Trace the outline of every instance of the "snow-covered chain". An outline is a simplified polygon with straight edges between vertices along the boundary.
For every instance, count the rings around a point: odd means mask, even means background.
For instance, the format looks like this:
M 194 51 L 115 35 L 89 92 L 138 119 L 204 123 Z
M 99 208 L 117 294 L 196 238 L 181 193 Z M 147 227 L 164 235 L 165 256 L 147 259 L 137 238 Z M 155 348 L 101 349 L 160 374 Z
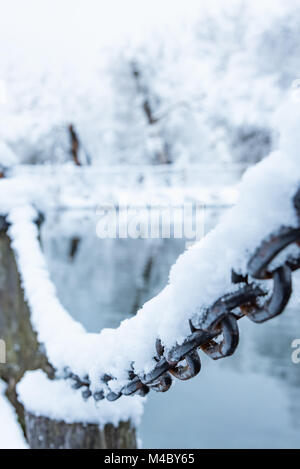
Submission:
M 105 395 L 104 391 L 97 391 L 93 396 L 96 401 L 106 398 L 112 402 L 123 395 L 138 394 L 144 396 L 152 389 L 163 392 L 167 391 L 172 383 L 171 375 L 181 380 L 187 380 L 197 375 L 201 368 L 201 361 L 197 350 L 201 349 L 215 360 L 232 355 L 237 347 L 239 339 L 238 320 L 245 316 L 257 323 L 262 323 L 275 317 L 282 313 L 289 301 L 292 291 L 292 272 L 300 268 L 300 253 L 295 257 L 290 255 L 283 264 L 273 270 L 269 269 L 274 258 L 288 246 L 296 242 L 300 244 L 300 187 L 293 200 L 294 207 L 299 219 L 299 228 L 284 227 L 264 241 L 251 258 L 248 263 L 249 276 L 240 275 L 232 270 L 232 282 L 240 285 L 239 289 L 231 294 L 227 294 L 220 298 L 208 309 L 199 322 L 197 328 L 190 319 L 191 334 L 187 337 L 181 345 L 177 344 L 170 350 L 166 354 L 160 340 L 156 342 L 156 366 L 148 375 L 138 376 L 132 371 L 128 373 L 129 383 L 122 388 L 118 393 L 112 391 Z M 266 291 L 253 283 L 249 283 L 248 277 L 262 280 L 273 279 L 273 293 L 261 306 L 258 298 L 268 295 Z M 88 377 L 84 381 L 71 373 L 66 376 L 74 380 L 73 387 L 77 389 L 84 387 L 83 397 L 87 398 L 93 395 L 89 388 L 90 382 Z M 110 374 L 102 377 L 103 383 L 109 383 L 113 378 Z M 223 340 L 218 343 L 213 339 L 223 334 Z M 186 366 L 178 365 L 182 360 L 186 360 Z
M 170 383 L 168 370 L 182 377 L 196 374 L 199 369 L 199 362 L 194 351 L 205 339 L 199 339 L 199 332 L 208 334 L 205 343 L 209 343 L 208 351 L 213 354 L 231 354 L 237 344 L 236 319 L 246 313 L 253 319 L 261 321 L 284 308 L 290 293 L 290 271 L 298 267 L 299 247 L 294 243 L 286 249 L 282 249 L 291 243 L 299 240 L 299 217 L 294 205 L 294 198 L 300 186 L 299 143 L 300 112 L 299 104 L 292 103 L 283 111 L 281 149 L 247 171 L 241 183 L 239 202 L 226 216 L 217 228 L 181 256 L 171 270 L 169 283 L 159 295 L 145 304 L 135 317 L 125 321 L 116 329 L 105 329 L 98 334 L 87 333 L 81 325 L 73 320 L 57 299 L 38 240 L 38 230 L 34 223 L 37 214 L 29 204 L 13 208 L 8 216 L 11 226 L 9 230 L 21 275 L 26 296 L 31 310 L 33 326 L 38 334 L 39 341 L 45 345 L 48 358 L 56 368 L 59 376 L 64 376 L 65 370 L 72 370 L 76 386 L 85 385 L 85 396 L 92 394 L 97 398 L 105 396 L 113 399 L 122 393 L 129 394 L 137 389 L 145 393 L 150 383 L 160 389 L 167 389 Z M 259 303 L 257 307 L 258 315 L 249 306 L 259 296 L 270 294 L 272 289 L 266 267 L 274 273 L 275 295 L 269 297 L 265 308 Z M 232 341 L 225 340 L 224 348 L 209 341 L 220 331 Z M 176 368 L 177 362 L 186 357 L 189 366 L 184 370 Z M 232 284 L 232 268 L 240 282 Z M 256 264 L 261 254 L 264 258 L 263 267 Z M 254 256 L 264 239 L 266 243 L 258 255 Z M 242 304 L 248 306 L 241 311 L 231 311 Z M 220 304 L 221 298 L 225 299 L 226 315 Z M 191 348 L 191 342 L 193 334 L 198 335 Z M 259 280 L 252 287 L 250 278 Z M 219 309 L 223 310 L 223 316 L 218 314 Z

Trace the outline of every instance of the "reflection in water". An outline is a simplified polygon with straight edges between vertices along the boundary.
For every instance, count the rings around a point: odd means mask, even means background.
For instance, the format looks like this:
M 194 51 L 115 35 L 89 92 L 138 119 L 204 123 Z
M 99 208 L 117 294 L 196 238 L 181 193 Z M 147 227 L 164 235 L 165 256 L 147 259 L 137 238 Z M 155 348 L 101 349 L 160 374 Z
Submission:
M 85 326 L 88 331 L 94 332 L 106 327 L 117 327 L 122 320 L 133 315 L 148 300 L 157 294 L 167 283 L 170 268 L 177 258 L 186 249 L 186 239 L 100 239 L 96 236 L 97 216 L 90 213 L 73 212 L 71 217 L 67 212 L 55 212 L 49 214 L 43 227 L 42 236 L 43 248 L 47 258 L 50 271 L 57 289 L 59 298 L 70 313 Z M 206 210 L 205 225 L 205 230 L 209 231 L 221 214 L 221 209 Z
M 291 362 L 291 342 L 300 335 L 300 317 L 295 309 L 291 308 L 281 316 L 262 325 L 257 325 L 244 318 L 240 323 L 240 346 L 234 356 L 215 363 L 202 355 L 203 366 L 199 377 L 184 384 L 177 382 L 166 395 L 150 393 L 140 431 L 143 446 L 150 448 L 212 448 L 216 447 L 227 448 L 300 447 L 299 431 L 300 425 L 300 366 Z M 117 327 L 121 320 L 134 314 L 142 304 L 160 291 L 167 282 L 170 267 L 185 248 L 185 241 L 172 239 L 132 240 L 97 239 L 95 231 L 96 221 L 90 214 L 73 213 L 71 222 L 66 213 L 50 213 L 43 228 L 42 239 L 50 270 L 61 300 L 73 317 L 83 323 L 88 331 L 98 331 L 104 327 Z M 210 230 L 220 218 L 221 210 L 206 210 L 206 232 Z
M 62 238 L 58 239 L 44 239 L 43 242 L 51 272 L 60 297 L 64 305 L 74 318 L 80 321 L 88 331 L 98 331 L 106 327 L 117 327 L 121 320 L 134 314 L 141 305 L 159 292 L 167 281 L 169 269 L 172 264 L 185 247 L 185 242 L 181 240 L 115 240 L 107 239 L 101 241 L 92 235 L 82 238 L 75 257 L 70 258 L 69 251 L 70 240 Z
M 300 320 L 298 311 L 294 308 L 290 308 L 281 315 L 281 316 L 270 321 L 266 327 L 253 328 L 251 336 L 252 340 L 253 355 L 256 357 L 253 363 L 253 368 L 259 372 L 274 377 L 285 390 L 288 396 L 288 404 L 292 425 L 300 429 L 300 366 L 293 363 L 291 359 L 292 350 L 291 344 L 294 339 L 300 337 Z

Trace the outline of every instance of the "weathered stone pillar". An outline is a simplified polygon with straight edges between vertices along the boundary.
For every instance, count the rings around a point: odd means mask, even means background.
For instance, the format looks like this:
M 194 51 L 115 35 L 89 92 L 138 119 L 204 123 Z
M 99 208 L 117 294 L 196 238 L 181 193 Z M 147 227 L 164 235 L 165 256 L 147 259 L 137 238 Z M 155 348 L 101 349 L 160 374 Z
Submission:
M 29 444 L 32 449 L 122 449 L 136 449 L 136 437 L 135 428 L 128 422 L 120 422 L 118 428 L 111 424 L 106 424 L 102 430 L 96 425 L 80 423 L 69 424 L 62 421 L 52 420 L 48 418 L 35 416 L 25 411 L 25 420 L 27 437 Z
M 27 370 L 43 369 L 51 379 L 54 375 L 54 370 L 44 353 L 42 345 L 38 343 L 37 336 L 32 327 L 30 320 L 30 313 L 28 305 L 25 299 L 15 258 L 7 232 L 8 227 L 4 218 L 0 216 L 0 339 L 4 341 L 6 346 L 6 363 L 0 365 L 0 378 L 8 384 L 7 397 L 16 409 L 18 417 L 31 448 L 64 448 L 69 449 L 86 448 L 101 449 L 136 448 L 136 439 L 135 428 L 128 422 L 120 422 L 118 428 L 108 423 L 102 430 L 96 425 L 81 423 L 68 424 L 62 421 L 51 420 L 45 417 L 37 417 L 26 411 L 18 400 L 15 386 Z
M 24 292 L 21 286 L 20 277 L 18 272 L 14 254 L 10 245 L 10 240 L 7 234 L 7 226 L 2 217 L 0 220 L 0 339 L 4 341 L 6 346 L 6 363 L 0 365 L 0 378 L 8 384 L 7 396 L 16 409 L 21 424 L 24 430 L 24 414 L 22 405 L 18 401 L 16 393 L 16 384 L 27 370 L 42 369 L 50 376 L 53 375 L 53 371 L 37 340 L 36 334 L 33 330 L 30 321 L 30 314 L 28 306 L 24 298 Z

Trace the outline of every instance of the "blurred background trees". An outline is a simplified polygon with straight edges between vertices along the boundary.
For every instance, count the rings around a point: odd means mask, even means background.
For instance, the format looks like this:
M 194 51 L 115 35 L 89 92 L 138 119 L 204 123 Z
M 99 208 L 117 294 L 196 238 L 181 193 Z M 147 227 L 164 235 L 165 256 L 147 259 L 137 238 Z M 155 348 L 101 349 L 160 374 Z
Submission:
M 77 157 L 81 164 L 131 164 L 138 165 L 237 162 L 256 163 L 276 146 L 276 137 L 272 130 L 272 116 L 293 81 L 300 64 L 299 44 L 300 12 L 294 0 L 285 5 L 274 2 L 260 11 L 259 5 L 246 5 L 242 1 L 218 2 L 218 8 L 209 9 L 191 0 L 187 16 L 179 2 L 166 2 L 164 8 L 157 2 L 147 6 L 148 10 L 143 16 L 135 1 L 128 3 L 128 12 L 115 0 L 109 7 L 93 0 L 69 2 L 45 2 L 43 10 L 32 0 L 25 6 L 14 0 L 18 8 L 3 6 L 4 15 L 0 21 L 2 51 L 0 62 L 1 101 L 0 106 L 0 139 L 18 158 L 20 163 L 63 163 L 71 160 L 75 134 L 79 145 Z M 108 8 L 115 22 L 104 28 Z M 138 33 L 144 22 L 148 27 Z M 176 21 L 171 16 L 174 9 Z

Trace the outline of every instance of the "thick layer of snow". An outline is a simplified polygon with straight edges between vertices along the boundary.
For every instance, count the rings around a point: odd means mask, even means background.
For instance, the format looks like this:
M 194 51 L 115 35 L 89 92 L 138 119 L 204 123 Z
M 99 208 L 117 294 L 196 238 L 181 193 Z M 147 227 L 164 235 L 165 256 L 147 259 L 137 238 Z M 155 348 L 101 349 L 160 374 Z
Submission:
M 188 318 L 200 322 L 203 310 L 220 296 L 232 290 L 231 268 L 245 273 L 247 261 L 262 239 L 281 226 L 298 224 L 291 200 L 300 183 L 299 154 L 300 104 L 295 102 L 282 108 L 278 121 L 282 130 L 281 148 L 260 164 L 246 173 L 241 184 L 239 202 L 218 227 L 204 239 L 181 256 L 171 270 L 168 286 L 144 306 L 133 319 L 123 321 L 118 330 L 106 329 L 98 334 L 87 333 L 82 325 L 74 321 L 59 301 L 40 247 L 35 220 L 38 211 L 50 206 L 85 208 L 114 203 L 125 205 L 156 203 L 182 204 L 186 200 L 209 203 L 231 203 L 236 201 L 236 189 L 227 181 L 221 188 L 213 182 L 214 175 L 200 188 L 201 174 L 191 167 L 189 176 L 183 168 L 187 163 L 243 161 L 258 161 L 276 141 L 270 121 L 275 109 L 282 101 L 299 68 L 298 35 L 300 20 L 296 2 L 264 1 L 248 7 L 241 1 L 210 2 L 214 7 L 200 7 L 197 1 L 190 2 L 188 7 L 180 1 L 150 2 L 147 8 L 137 0 L 129 2 L 116 1 L 106 9 L 97 1 L 45 1 L 42 8 L 36 0 L 4 2 L 0 0 L 2 14 L 0 20 L 0 38 L 6 52 L 0 58 L 0 166 L 13 166 L 17 160 L 28 162 L 58 162 L 70 160 L 68 126 L 72 121 L 81 142 L 80 159 L 103 164 L 153 164 L 167 157 L 179 166 L 179 174 L 163 174 L 165 167 L 157 167 L 150 171 L 127 169 L 126 176 L 130 184 L 120 184 L 126 169 L 117 168 L 108 175 L 104 169 L 46 167 L 42 170 L 15 168 L 10 179 L 0 180 L 0 213 L 9 213 L 11 224 L 10 233 L 35 329 L 59 375 L 66 366 L 81 376 L 90 375 L 93 390 L 99 390 L 101 374 L 110 373 L 117 379 L 109 383 L 112 390 L 118 390 L 126 381 L 132 363 L 137 373 L 147 372 L 154 366 L 155 340 L 159 337 L 167 348 L 182 340 L 189 333 Z M 117 422 L 125 415 L 135 418 L 141 410 L 140 399 L 122 400 L 120 404 L 101 403 L 99 418 L 92 403 L 83 403 L 79 392 L 68 390 L 64 381 L 48 382 L 40 371 L 26 375 L 18 389 L 29 410 L 69 421 L 79 418 L 103 424 L 107 421 Z M 154 121 L 149 125 L 145 109 L 145 100 L 150 107 Z M 47 403 L 42 392 L 56 397 Z M 163 20 L 157 26 L 158 11 Z
M 135 395 L 133 399 L 120 400 L 114 403 L 104 400 L 95 405 L 92 399 L 85 401 L 81 398 L 81 393 L 72 389 L 67 381 L 63 380 L 50 381 L 42 371 L 37 370 L 32 372 L 27 372 L 21 381 L 17 386 L 17 392 L 20 400 L 28 412 L 38 416 L 45 416 L 55 420 L 64 421 L 68 423 L 80 422 L 87 423 L 96 424 L 102 427 L 107 423 L 111 423 L 117 426 L 120 421 L 125 421 L 130 420 L 134 426 L 138 426 L 142 415 L 145 399 Z
M 12 246 L 15 251 L 25 290 L 32 314 L 32 321 L 41 342 L 45 344 L 50 361 L 60 370 L 67 366 L 81 376 L 88 374 L 92 381 L 92 389 L 97 390 L 102 386 L 98 377 L 108 372 L 117 379 L 109 382 L 111 390 L 118 390 L 127 380 L 127 372 L 133 362 L 137 374 L 147 372 L 154 367 L 155 341 L 159 336 L 166 348 L 182 341 L 189 331 L 188 319 L 193 318 L 195 322 L 201 321 L 202 311 L 222 295 L 232 290 L 231 275 L 232 268 L 245 273 L 247 260 L 263 239 L 283 225 L 296 226 L 298 222 L 291 198 L 300 186 L 300 171 L 298 150 L 300 105 L 292 101 L 280 111 L 279 122 L 284 121 L 289 115 L 289 125 L 283 127 L 281 152 L 275 152 L 258 165 L 248 170 L 241 183 L 239 202 L 225 217 L 218 227 L 205 238 L 182 255 L 171 270 L 169 283 L 159 295 L 144 305 L 134 318 L 123 321 L 118 329 L 105 329 L 99 334 L 87 334 L 81 325 L 74 322 L 58 301 L 54 287 L 49 276 L 44 258 L 39 246 L 37 229 L 33 223 L 36 212 L 27 205 L 13 208 L 10 212 Z
M 27 449 L 28 447 L 23 434 L 20 426 L 17 420 L 17 417 L 14 410 L 12 406 L 4 395 L 6 386 L 4 382 L 0 381 L 0 449 Z

